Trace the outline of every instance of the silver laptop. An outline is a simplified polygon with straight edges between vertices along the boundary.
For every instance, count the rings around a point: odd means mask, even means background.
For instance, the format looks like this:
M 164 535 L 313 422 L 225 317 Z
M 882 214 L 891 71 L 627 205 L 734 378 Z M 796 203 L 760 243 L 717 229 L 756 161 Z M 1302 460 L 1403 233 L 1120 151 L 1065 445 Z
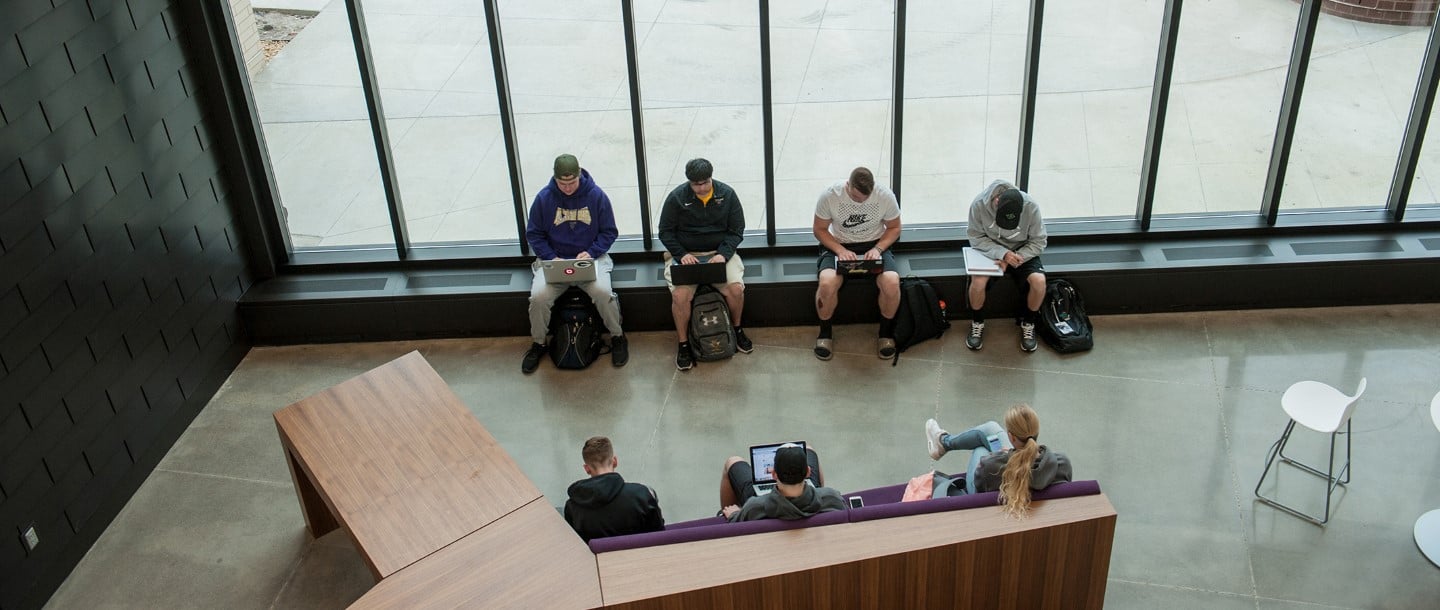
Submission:
M 761 496 L 771 493 L 775 488 L 778 482 L 772 472 L 776 453 L 782 446 L 793 445 L 805 449 L 805 441 L 786 442 L 752 446 L 750 450 L 750 461 L 754 481 L 753 488 L 757 496 Z
M 546 282 L 553 284 L 563 284 L 577 282 L 588 282 L 596 280 L 596 274 L 595 261 L 590 259 L 555 259 L 540 262 Z
M 671 268 L 671 283 L 678 286 L 706 284 L 727 284 L 726 263 L 698 263 L 689 265 L 674 264 Z

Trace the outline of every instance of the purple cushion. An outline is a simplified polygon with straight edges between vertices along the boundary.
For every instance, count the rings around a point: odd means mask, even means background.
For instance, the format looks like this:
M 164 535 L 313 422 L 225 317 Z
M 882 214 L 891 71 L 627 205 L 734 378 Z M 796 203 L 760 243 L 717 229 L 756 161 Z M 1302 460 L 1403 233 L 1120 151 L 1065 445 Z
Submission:
M 869 489 L 845 494 L 847 499 L 853 496 L 861 496 L 866 506 L 899 502 L 902 498 L 907 485 L 905 484 L 887 486 Z
M 670 525 L 663 531 L 593 539 L 588 544 L 593 553 L 598 553 L 653 546 L 752 534 L 848 522 L 848 510 L 821 513 L 801 520 L 766 519 L 734 523 L 725 522 L 722 518 L 710 518 Z
M 999 492 L 988 492 L 970 495 L 953 496 L 913 502 L 897 502 L 873 505 L 868 503 L 865 507 L 850 510 L 850 521 L 857 522 L 878 519 L 999 505 Z M 1032 500 L 1045 500 L 1099 494 L 1100 490 L 1098 482 L 1092 480 L 1053 484 L 1045 489 L 1032 493 Z

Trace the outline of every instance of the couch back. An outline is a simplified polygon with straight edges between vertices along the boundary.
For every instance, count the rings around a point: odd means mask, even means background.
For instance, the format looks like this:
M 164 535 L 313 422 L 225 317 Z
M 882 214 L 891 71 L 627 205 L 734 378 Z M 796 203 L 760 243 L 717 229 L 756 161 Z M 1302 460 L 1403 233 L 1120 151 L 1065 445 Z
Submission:
M 848 493 L 845 497 L 862 496 L 865 503 L 864 507 L 823 513 L 801 520 L 768 519 L 735 523 L 729 523 L 721 516 L 670 524 L 662 531 L 594 539 L 588 543 L 593 553 L 599 553 L 728 537 L 922 514 L 994 506 L 1000 502 L 998 492 L 946 497 L 915 502 L 900 502 L 906 485 L 902 484 Z M 1098 482 L 1091 480 L 1054 484 L 1033 494 L 1034 501 L 1100 494 Z

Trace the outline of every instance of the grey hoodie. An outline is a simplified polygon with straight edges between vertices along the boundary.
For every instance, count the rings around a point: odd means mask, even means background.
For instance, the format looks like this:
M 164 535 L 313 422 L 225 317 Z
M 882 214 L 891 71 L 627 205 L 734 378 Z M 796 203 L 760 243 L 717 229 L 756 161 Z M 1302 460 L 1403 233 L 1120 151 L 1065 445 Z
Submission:
M 772 518 L 788 520 L 802 519 L 819 513 L 845 509 L 845 502 L 842 495 L 834 489 L 827 487 L 817 487 L 806 485 L 800 496 L 793 498 L 785 497 L 777 490 L 765 495 L 751 498 L 735 513 L 729 518 L 729 522 L 736 522 Z
M 1003 180 L 995 180 L 975 197 L 970 206 L 968 218 L 967 236 L 971 247 L 998 261 L 1008 251 L 1015 251 L 1024 261 L 1038 256 L 1049 242 L 1038 205 L 1030 195 L 1022 191 L 1024 205 L 1019 225 L 1013 230 L 1004 230 L 996 225 L 996 211 L 991 203 L 992 193 L 999 184 L 1014 188 L 1013 183 Z
M 1068 482 L 1072 480 L 1072 470 L 1070 461 L 1064 454 L 1050 450 L 1042 444 L 1032 466 L 1030 486 L 1031 490 L 1041 490 L 1056 482 Z M 993 453 L 982 457 L 977 468 L 975 483 L 977 492 L 995 491 L 999 489 L 1003 472 L 1010 458 L 1016 452 L 1012 450 Z

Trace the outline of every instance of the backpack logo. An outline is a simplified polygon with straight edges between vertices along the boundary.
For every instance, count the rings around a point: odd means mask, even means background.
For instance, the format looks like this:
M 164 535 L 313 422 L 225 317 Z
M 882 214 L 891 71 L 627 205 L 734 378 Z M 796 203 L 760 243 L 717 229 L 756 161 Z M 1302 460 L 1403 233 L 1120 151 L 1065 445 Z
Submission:
M 719 324 L 719 315 L 701 316 L 701 326 L 708 327 L 713 326 Z

